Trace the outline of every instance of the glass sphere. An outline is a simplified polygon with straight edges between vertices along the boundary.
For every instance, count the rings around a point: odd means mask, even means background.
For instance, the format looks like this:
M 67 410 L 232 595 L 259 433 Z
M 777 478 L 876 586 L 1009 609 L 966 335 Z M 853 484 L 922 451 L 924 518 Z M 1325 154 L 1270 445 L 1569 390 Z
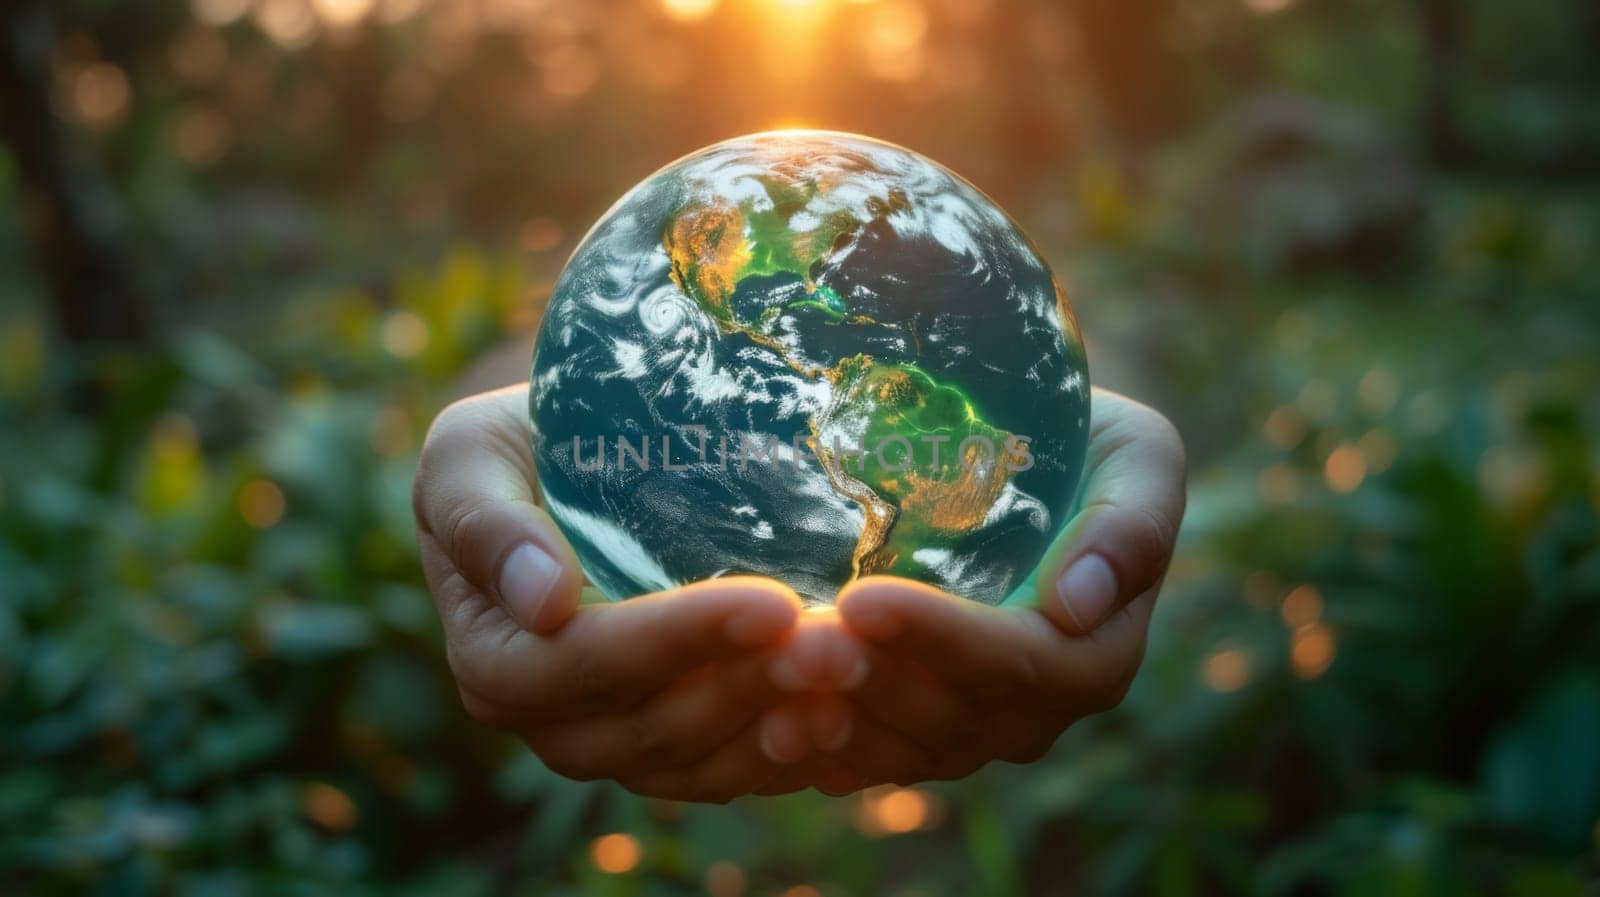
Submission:
M 975 187 L 922 155 L 869 138 L 833 132 L 787 131 L 746 136 L 704 148 L 650 175 L 615 204 L 581 242 L 558 279 L 537 340 L 530 395 L 534 455 L 544 504 L 574 547 L 591 582 L 615 600 L 720 575 L 751 573 L 784 580 L 809 603 L 829 603 L 847 581 L 877 573 L 917 579 L 978 602 L 998 604 L 1024 582 L 1065 522 L 1083 464 L 1090 408 L 1085 355 L 1073 313 L 1046 263 L 1013 221 Z

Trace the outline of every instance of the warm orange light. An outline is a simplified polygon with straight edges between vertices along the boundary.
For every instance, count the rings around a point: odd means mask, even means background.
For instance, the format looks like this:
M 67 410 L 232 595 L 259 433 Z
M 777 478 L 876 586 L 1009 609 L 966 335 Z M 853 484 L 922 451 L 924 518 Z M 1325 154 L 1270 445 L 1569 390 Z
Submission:
M 357 809 L 352 799 L 341 789 L 327 783 L 315 782 L 307 785 L 302 794 L 302 810 L 308 819 L 328 831 L 341 832 L 350 829 L 357 821 Z
M 238 498 L 238 507 L 241 515 L 247 524 L 255 528 L 264 529 L 270 528 L 280 522 L 286 510 L 286 501 L 282 490 L 274 483 L 268 480 L 258 479 L 247 483 L 241 488 Z
M 1207 684 L 1212 690 L 1225 693 L 1238 690 L 1249 682 L 1251 671 L 1250 659 L 1243 651 L 1236 649 L 1227 649 L 1212 654 L 1204 664 L 1204 677 Z
M 863 795 L 857 822 L 858 826 L 864 833 L 874 837 L 905 833 L 917 830 L 927 824 L 932 814 L 933 807 L 930 795 L 913 788 L 886 787 L 882 789 L 874 789 Z
M 1328 486 L 1333 492 L 1346 493 L 1352 492 L 1359 487 L 1366 477 L 1367 465 L 1365 457 L 1358 446 L 1350 443 L 1342 443 L 1329 454 L 1324 466 L 1324 476 Z
M 592 842 L 590 849 L 591 858 L 596 868 L 603 872 L 617 874 L 629 872 L 637 866 L 641 858 L 642 852 L 638 839 L 631 835 L 623 833 L 613 833 L 599 837 Z
M 587 93 L 596 83 L 600 70 L 599 64 L 594 53 L 577 42 L 569 42 L 554 46 L 538 59 L 544 90 L 558 99 L 572 99 Z
M 703 19 L 710 15 L 718 5 L 718 0 L 661 0 L 660 4 L 663 12 L 671 18 L 685 22 L 691 22 Z
M 375 4 L 375 0 L 311 0 L 315 10 L 324 22 L 334 27 L 348 27 L 357 23 L 371 12 Z
M 867 69 L 877 77 L 894 81 L 908 81 L 920 74 L 924 65 L 923 43 L 928 27 L 926 12 L 917 0 L 886 0 L 866 11 L 858 39 Z
M 1335 640 L 1331 629 L 1319 623 L 1313 623 L 1297 629 L 1293 634 L 1291 648 L 1291 661 L 1295 674 L 1301 678 L 1312 679 L 1321 676 L 1331 664 L 1336 652 Z
M 74 80 L 71 93 L 72 108 L 78 118 L 86 124 L 96 127 L 109 127 L 121 119 L 128 106 L 131 92 L 127 77 L 119 67 L 109 63 L 100 62 L 89 66 L 81 71 Z
M 315 35 L 318 20 L 313 9 L 303 0 L 264 0 L 254 8 L 254 17 L 257 24 L 268 37 L 284 49 L 295 49 L 305 46 Z
M 783 892 L 781 897 L 822 897 L 821 892 L 816 888 L 810 885 L 803 884 L 793 886 Z
M 1318 621 L 1322 613 L 1323 603 L 1322 597 L 1316 588 L 1310 585 L 1301 585 L 1293 590 L 1285 597 L 1281 609 L 1281 616 L 1287 626 L 1295 628 L 1309 625 Z

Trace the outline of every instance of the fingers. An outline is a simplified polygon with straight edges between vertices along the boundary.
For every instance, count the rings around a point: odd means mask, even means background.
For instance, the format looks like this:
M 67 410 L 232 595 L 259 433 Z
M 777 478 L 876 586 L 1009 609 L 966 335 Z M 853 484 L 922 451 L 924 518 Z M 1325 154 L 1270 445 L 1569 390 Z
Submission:
M 479 592 L 497 600 L 521 629 L 543 635 L 555 631 L 573 614 L 582 584 L 582 572 L 575 555 L 547 514 L 535 504 L 535 475 L 531 455 L 526 386 L 477 395 L 451 405 L 437 417 L 424 443 L 412 495 L 420 540 L 434 543 L 448 563 L 425 565 L 435 596 L 441 593 L 439 580 L 455 570 Z
M 701 761 L 687 766 L 618 777 L 619 784 L 638 794 L 674 800 L 721 803 L 765 789 L 783 772 L 783 768 L 772 763 L 761 751 L 759 726 L 751 725 Z
M 995 741 L 990 731 L 971 731 L 971 715 L 929 689 L 897 688 L 884 678 L 893 673 L 897 661 L 919 668 L 959 696 L 984 721 L 1017 709 L 1045 724 L 1063 727 L 1076 717 L 1113 707 L 1123 694 L 1140 661 L 1154 591 L 1122 607 L 1096 631 L 1085 636 L 1069 635 L 1033 608 L 995 608 L 959 599 L 923 583 L 880 575 L 850 583 L 839 595 L 839 613 L 847 628 L 869 644 L 869 674 L 855 697 L 874 709 L 883 708 L 880 720 L 932 747 L 955 737 L 975 737 L 981 742 Z M 861 696 L 869 691 L 877 694 L 870 704 Z
M 727 577 L 612 604 L 580 607 L 568 624 L 549 637 L 526 635 L 464 654 L 456 670 L 458 680 L 482 696 L 495 694 L 509 715 L 520 718 L 523 725 L 557 722 L 630 707 L 704 665 L 774 643 L 791 629 L 799 612 L 800 601 L 792 590 L 776 581 L 755 577 Z
M 573 778 L 586 779 L 681 766 L 700 760 L 749 725 L 782 695 L 766 674 L 771 652 L 759 652 L 709 666 L 685 678 L 633 708 L 552 725 L 530 732 L 526 739 L 548 766 Z
M 906 785 L 935 778 L 947 778 L 960 773 L 945 773 L 946 766 L 952 769 L 965 767 L 952 752 L 943 758 L 925 749 L 894 729 L 879 722 L 870 715 L 855 708 L 853 730 L 849 742 L 824 754 L 856 775 L 855 782 L 836 774 L 832 781 L 817 782 L 820 791 L 836 795 L 877 784 L 890 783 Z
M 984 740 L 984 719 L 972 701 L 930 673 L 919 664 L 887 651 L 869 649 L 871 673 L 851 697 L 851 703 L 861 712 L 900 734 L 917 746 L 936 756 L 948 751 L 953 745 L 977 745 Z
M 775 658 L 770 672 L 774 682 L 786 691 L 800 693 L 822 689 L 848 691 L 858 686 L 868 675 L 868 662 L 862 645 L 839 628 L 839 612 L 833 608 L 817 608 L 800 615 L 795 632 Z
M 1058 538 L 1040 568 L 1036 584 L 1037 608 L 1066 633 L 1086 635 L 1136 597 L 1157 586 L 1171 558 L 1185 506 L 1186 461 L 1182 442 L 1175 428 L 1158 412 L 1124 397 L 1098 389 L 1093 392 L 1093 420 L 1081 509 Z
M 978 699 L 1002 699 L 1018 689 L 1039 684 L 1042 663 L 1052 662 L 1057 647 L 1027 623 L 1022 614 L 963 600 L 920 582 L 876 575 L 847 584 L 838 597 L 838 611 L 848 629 L 886 653 L 916 663 L 941 680 Z

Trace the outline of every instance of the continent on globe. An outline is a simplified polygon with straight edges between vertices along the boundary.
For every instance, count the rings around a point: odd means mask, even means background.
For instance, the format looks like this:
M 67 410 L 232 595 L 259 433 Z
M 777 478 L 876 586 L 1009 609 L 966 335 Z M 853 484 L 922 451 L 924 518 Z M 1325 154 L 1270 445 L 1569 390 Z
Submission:
M 983 603 L 998 603 L 1020 588 L 1066 521 L 1083 462 L 1090 413 L 1085 355 L 1074 315 L 1046 263 L 1012 220 L 977 189 L 934 162 L 903 148 L 852 134 L 784 130 L 738 138 L 690 154 L 646 178 L 606 213 L 579 245 L 556 284 L 536 345 L 530 399 L 534 453 L 544 502 L 598 588 L 614 600 L 725 574 L 750 573 L 783 579 L 810 603 L 829 603 L 847 581 L 874 573 L 911 577 Z

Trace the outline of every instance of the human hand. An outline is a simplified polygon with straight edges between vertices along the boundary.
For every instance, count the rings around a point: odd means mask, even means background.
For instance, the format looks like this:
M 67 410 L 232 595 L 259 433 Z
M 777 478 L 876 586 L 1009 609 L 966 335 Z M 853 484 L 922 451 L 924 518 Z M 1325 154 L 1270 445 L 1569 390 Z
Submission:
M 786 768 L 763 752 L 761 738 L 784 746 L 817 730 L 832 745 L 830 723 L 781 691 L 764 672 L 797 621 L 800 602 L 792 590 L 773 580 L 745 576 L 717 579 L 623 602 L 578 606 L 583 577 L 575 555 L 547 514 L 538 506 L 527 409 L 526 385 L 482 394 L 455 403 L 437 417 L 424 444 L 412 497 L 423 566 L 446 636 L 448 660 L 469 715 L 519 735 L 552 770 L 574 779 L 610 778 L 641 794 L 687 800 L 724 801 L 749 792 L 795 790 L 828 773 L 818 762 Z
M 829 778 L 812 783 L 832 794 L 876 784 L 964 777 L 995 759 L 1021 763 L 1039 759 L 1073 721 L 1119 705 L 1142 662 L 1149 619 L 1172 553 L 1185 504 L 1185 454 L 1177 430 L 1160 413 L 1117 394 L 1095 389 L 1081 507 L 1039 565 L 1031 603 L 992 607 L 964 600 L 919 582 L 889 577 L 870 577 L 848 584 L 839 595 L 835 614 L 813 620 L 781 648 L 770 672 L 776 684 L 811 701 L 814 738 L 797 738 L 772 754 L 775 761 L 795 762 L 807 756 L 806 743 L 825 745 L 820 761 L 831 761 Z M 770 711 L 764 725 L 792 726 L 789 709 Z

